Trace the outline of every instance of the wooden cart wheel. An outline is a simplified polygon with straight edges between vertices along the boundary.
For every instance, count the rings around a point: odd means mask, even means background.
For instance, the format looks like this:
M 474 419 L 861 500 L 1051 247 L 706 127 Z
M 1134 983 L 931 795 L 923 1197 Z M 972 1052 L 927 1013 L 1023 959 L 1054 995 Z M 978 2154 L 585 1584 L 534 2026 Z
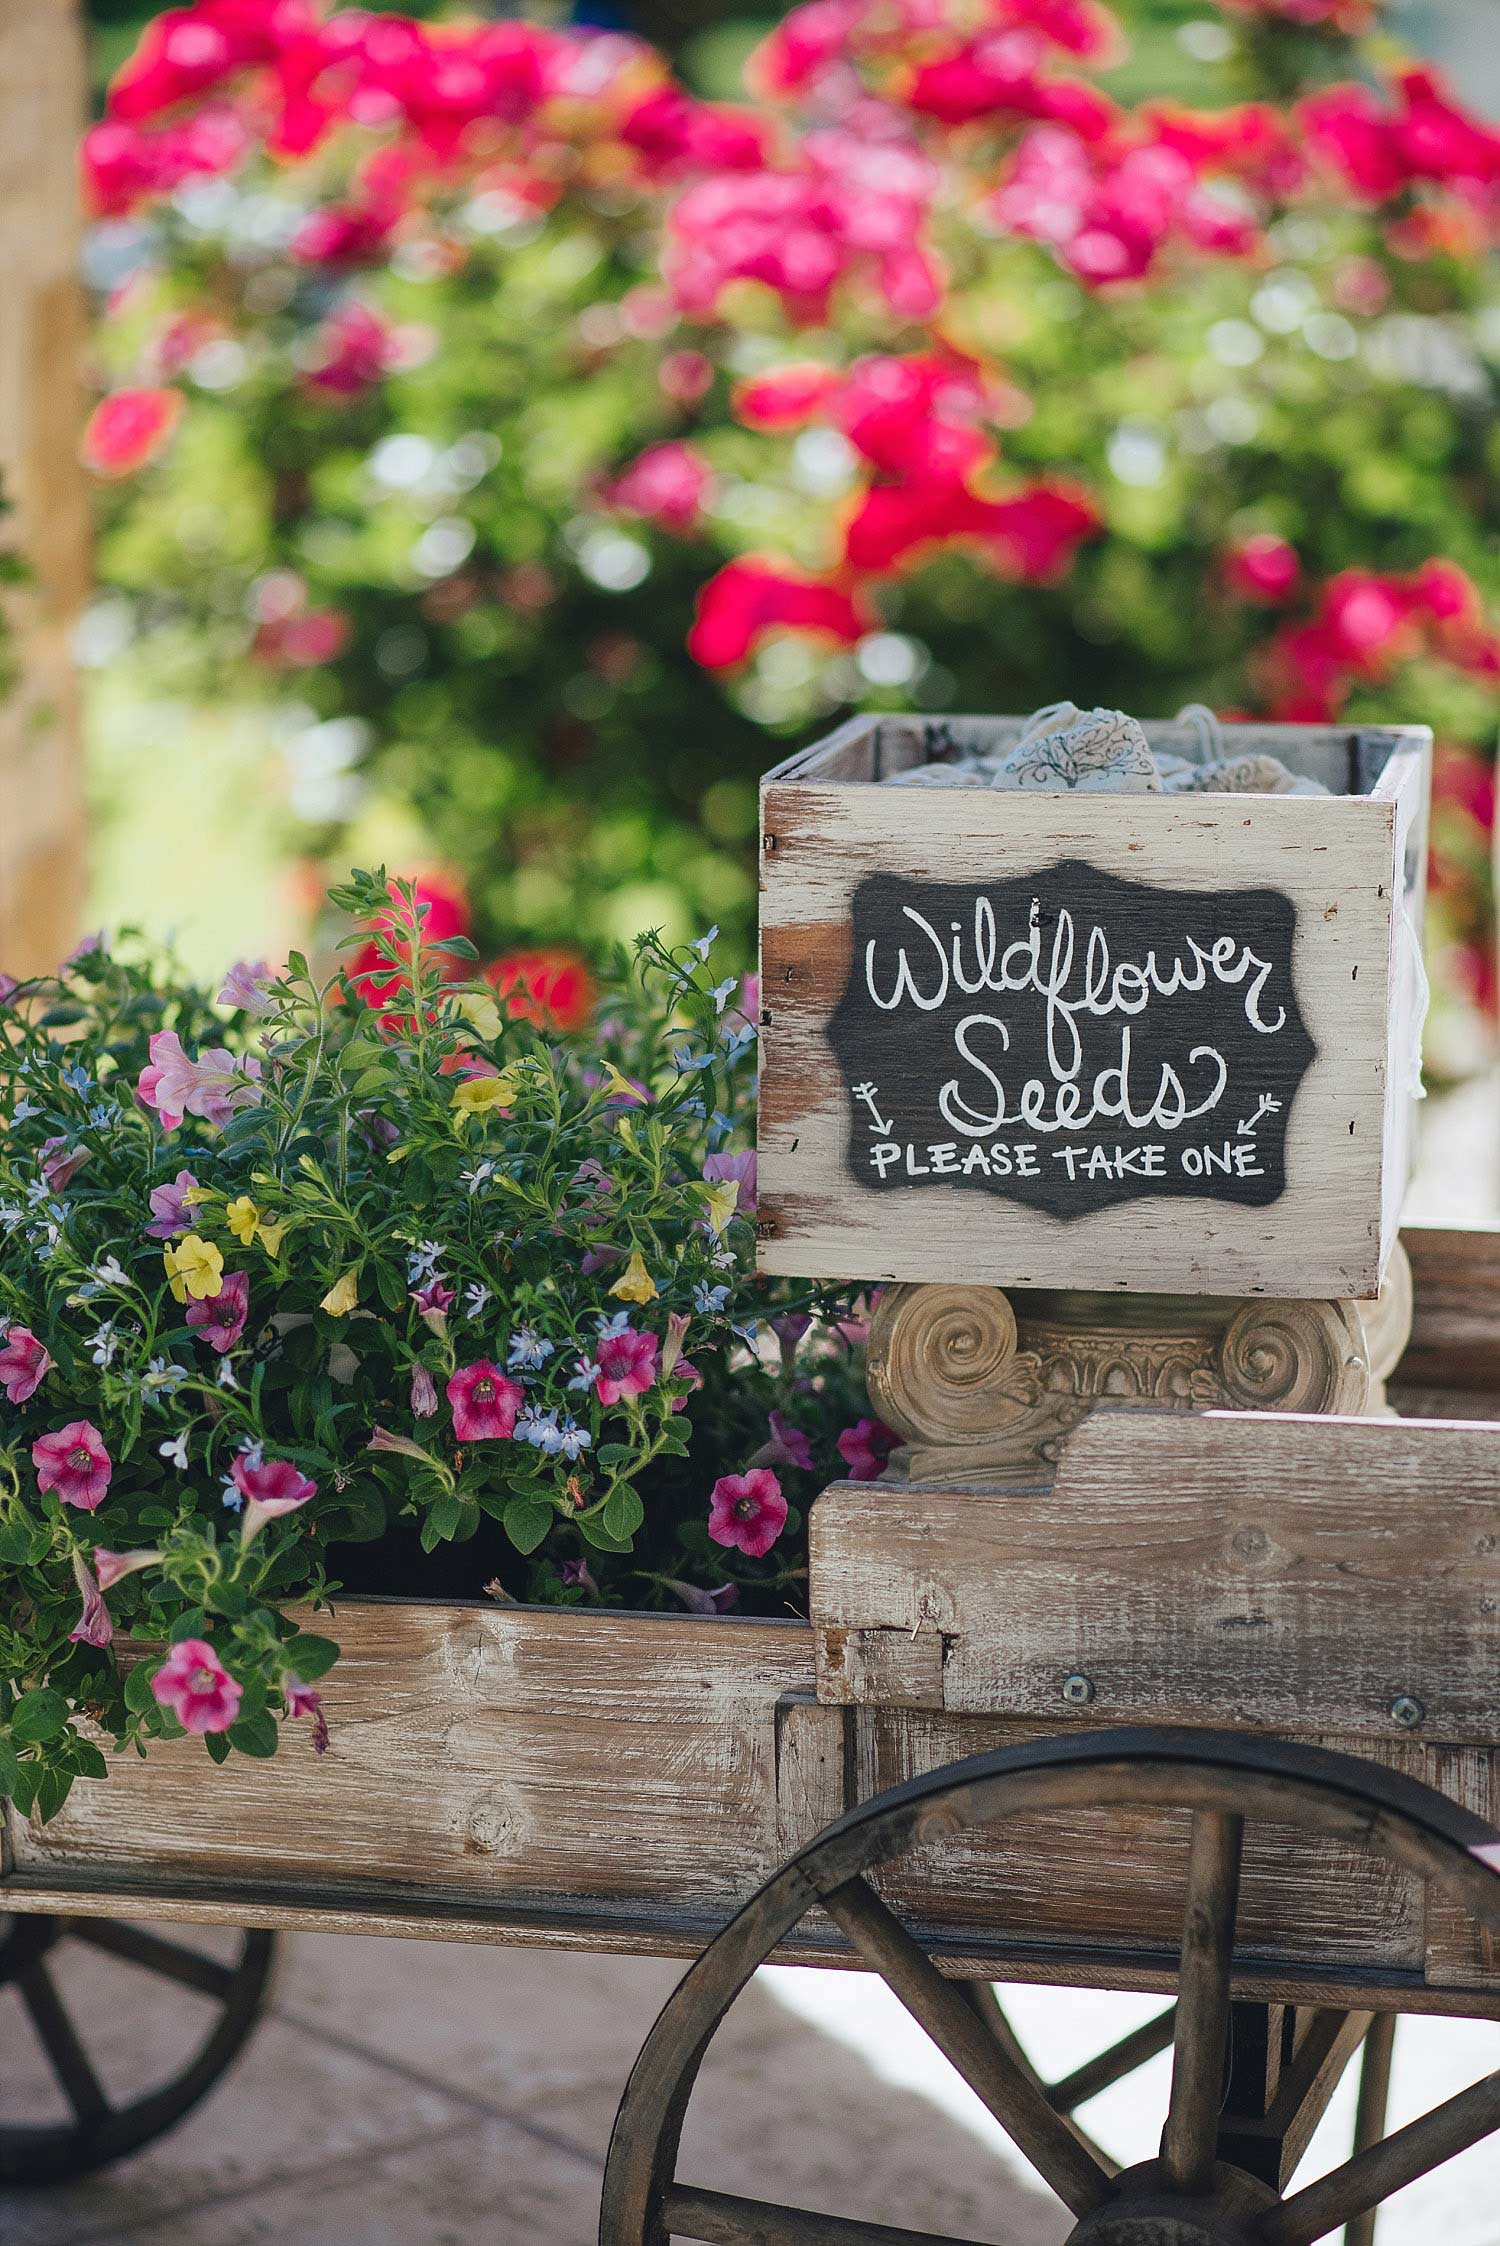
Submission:
M 665 2246 L 673 2238 L 720 2246 L 960 2246 L 962 2242 L 715 2192 L 676 2180 L 681 2125 L 698 2071 L 721 2020 L 752 1976 L 815 1905 L 828 1912 L 863 1961 L 878 1972 L 1077 2218 L 1069 2246 L 1309 2246 L 1342 2225 L 1355 2224 L 1396 2191 L 1500 2126 L 1500 2071 L 1387 2137 L 1378 2118 L 1348 2162 L 1291 2195 L 1224 2157 L 1220 2138 L 1242 1843 L 1247 1822 L 1292 1826 L 1391 1861 L 1450 1893 L 1486 1928 L 1500 1933 L 1500 1837 L 1475 1816 L 1407 1777 L 1350 1757 L 1241 1735 L 1193 1730 L 1113 1730 L 1065 1734 L 955 1764 L 882 1795 L 834 1824 L 776 1873 L 700 1957 L 673 1994 L 636 2061 L 616 2119 L 603 2187 L 600 2246 Z M 1157 2156 L 1117 2173 L 1083 2140 L 961 1986 L 948 1978 L 876 1892 L 866 1875 L 926 1845 L 1016 1814 L 1131 1806 L 1185 1809 L 1192 1817 L 1167 2119 Z
M 55 2122 L 14 2121 L 4 2111 L 4 2083 L 0 2078 L 0 2187 L 37 2187 L 68 2183 L 138 2150 L 170 2128 L 210 2091 L 250 2037 L 265 1999 L 276 1944 L 268 1932 L 244 1932 L 236 1956 L 227 1963 L 149 1927 L 101 1919 L 0 1915 L 0 1991 L 14 1987 L 72 2116 Z M 75 2017 L 66 2008 L 51 1967 L 59 1946 L 73 1941 L 140 1967 L 142 2002 L 151 2002 L 153 1980 L 189 1989 L 212 2005 L 216 2016 L 187 2063 L 161 2083 L 118 2103 L 111 2102 Z

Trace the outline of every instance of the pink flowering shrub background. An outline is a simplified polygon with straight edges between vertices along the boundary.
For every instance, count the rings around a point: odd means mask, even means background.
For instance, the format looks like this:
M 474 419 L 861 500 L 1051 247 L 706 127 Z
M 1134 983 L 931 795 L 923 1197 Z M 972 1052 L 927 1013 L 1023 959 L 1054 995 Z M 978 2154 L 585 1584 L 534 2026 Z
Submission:
M 348 827 L 400 813 L 469 894 L 482 944 L 595 942 L 645 899 L 690 926 L 709 913 L 743 946 L 753 925 L 752 780 L 780 745 L 852 707 L 1027 709 L 1065 695 L 1157 715 L 1190 698 L 1294 720 L 1424 719 L 1440 736 L 1432 950 L 1449 1019 L 1494 1008 L 1486 855 L 1500 668 L 1496 389 L 1500 132 L 1387 36 L 1380 0 L 1203 0 L 1164 94 L 1132 49 L 1161 56 L 1165 0 L 808 0 L 760 44 L 737 102 L 703 100 L 638 40 L 513 22 L 423 21 L 300 0 L 199 0 L 153 19 L 85 143 L 104 396 L 87 444 L 105 508 L 100 563 L 147 671 L 306 712 L 288 750 L 293 846 L 338 865 Z M 1438 1022 L 1438 1070 L 1480 1050 Z

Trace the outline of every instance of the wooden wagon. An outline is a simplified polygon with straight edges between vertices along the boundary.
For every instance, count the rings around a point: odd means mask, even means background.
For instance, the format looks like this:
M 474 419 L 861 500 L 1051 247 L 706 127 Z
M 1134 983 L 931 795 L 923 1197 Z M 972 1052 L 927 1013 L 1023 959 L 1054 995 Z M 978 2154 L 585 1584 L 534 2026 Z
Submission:
M 17 1981 L 75 2116 L 51 2131 L 0 2122 L 0 2158 L 12 2183 L 76 2174 L 154 2136 L 213 2082 L 253 2024 L 272 1929 L 311 1928 L 699 1957 L 651 2035 L 622 2102 L 604 2193 L 604 2246 L 660 2246 L 671 2237 L 746 2246 L 913 2246 L 914 2234 L 705 2191 L 675 2178 L 676 2141 L 691 2085 L 720 2016 L 762 1960 L 867 1966 L 882 1974 L 1078 2217 L 1079 2246 L 1296 2246 L 1333 2232 L 1366 2242 L 1380 2200 L 1500 2124 L 1500 2073 L 1389 2137 L 1383 2107 L 1398 2014 L 1500 2015 L 1500 1233 L 1410 1233 L 1416 1324 L 1392 1392 L 1410 1420 L 1101 1412 L 1073 1433 L 1051 1492 L 836 1484 L 813 1509 L 809 1623 L 547 1611 L 372 1599 L 341 1605 L 334 1755 L 227 1764 L 206 1784 L 194 1742 L 118 1766 L 45 1828 L 10 1820 L 0 1880 L 0 1973 Z M 111 2108 L 47 1967 L 52 1944 L 77 1938 L 134 1961 L 216 1998 L 219 2020 L 193 2066 L 129 2109 Z M 1012 2035 L 994 1988 L 1010 1980 L 1165 1993 L 1176 2005 L 1060 2083 L 1046 2084 Z M 1074 2109 L 1173 2042 L 1171 2105 L 1159 2153 L 1120 2173 L 1072 2118 Z M 1348 2165 L 1299 2190 L 1292 2176 L 1342 2071 L 1364 2054 L 1356 2149 Z M 248 1928 L 237 1964 L 205 1960 L 170 1924 Z

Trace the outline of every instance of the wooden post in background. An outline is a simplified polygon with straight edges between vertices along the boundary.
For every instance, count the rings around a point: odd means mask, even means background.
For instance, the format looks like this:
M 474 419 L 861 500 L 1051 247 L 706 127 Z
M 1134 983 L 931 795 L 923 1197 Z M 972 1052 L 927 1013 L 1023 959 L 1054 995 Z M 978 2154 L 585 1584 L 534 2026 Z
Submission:
M 77 264 L 80 225 L 76 149 L 85 114 L 84 46 L 75 0 L 0 0 L 0 480 L 14 508 L 0 535 L 21 554 L 33 581 L 5 599 L 15 632 L 20 682 L 0 703 L 0 968 L 18 975 L 54 966 L 78 935 L 85 879 L 79 697 L 70 654 L 71 634 L 88 584 L 88 508 L 78 456 L 85 333 Z

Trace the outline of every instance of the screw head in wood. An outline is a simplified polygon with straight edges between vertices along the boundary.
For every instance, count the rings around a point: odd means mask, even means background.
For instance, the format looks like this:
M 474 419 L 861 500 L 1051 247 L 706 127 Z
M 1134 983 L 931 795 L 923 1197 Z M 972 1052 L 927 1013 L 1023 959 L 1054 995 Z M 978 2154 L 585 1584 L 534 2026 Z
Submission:
M 1087 1705 L 1095 1699 L 1095 1688 L 1091 1678 L 1080 1672 L 1073 1672 L 1064 1679 L 1061 1689 L 1063 1699 L 1073 1705 Z
M 1419 1699 L 1409 1694 L 1400 1694 L 1391 1702 L 1390 1713 L 1392 1719 L 1403 1728 L 1415 1728 L 1421 1725 L 1425 1718 L 1425 1708 Z

